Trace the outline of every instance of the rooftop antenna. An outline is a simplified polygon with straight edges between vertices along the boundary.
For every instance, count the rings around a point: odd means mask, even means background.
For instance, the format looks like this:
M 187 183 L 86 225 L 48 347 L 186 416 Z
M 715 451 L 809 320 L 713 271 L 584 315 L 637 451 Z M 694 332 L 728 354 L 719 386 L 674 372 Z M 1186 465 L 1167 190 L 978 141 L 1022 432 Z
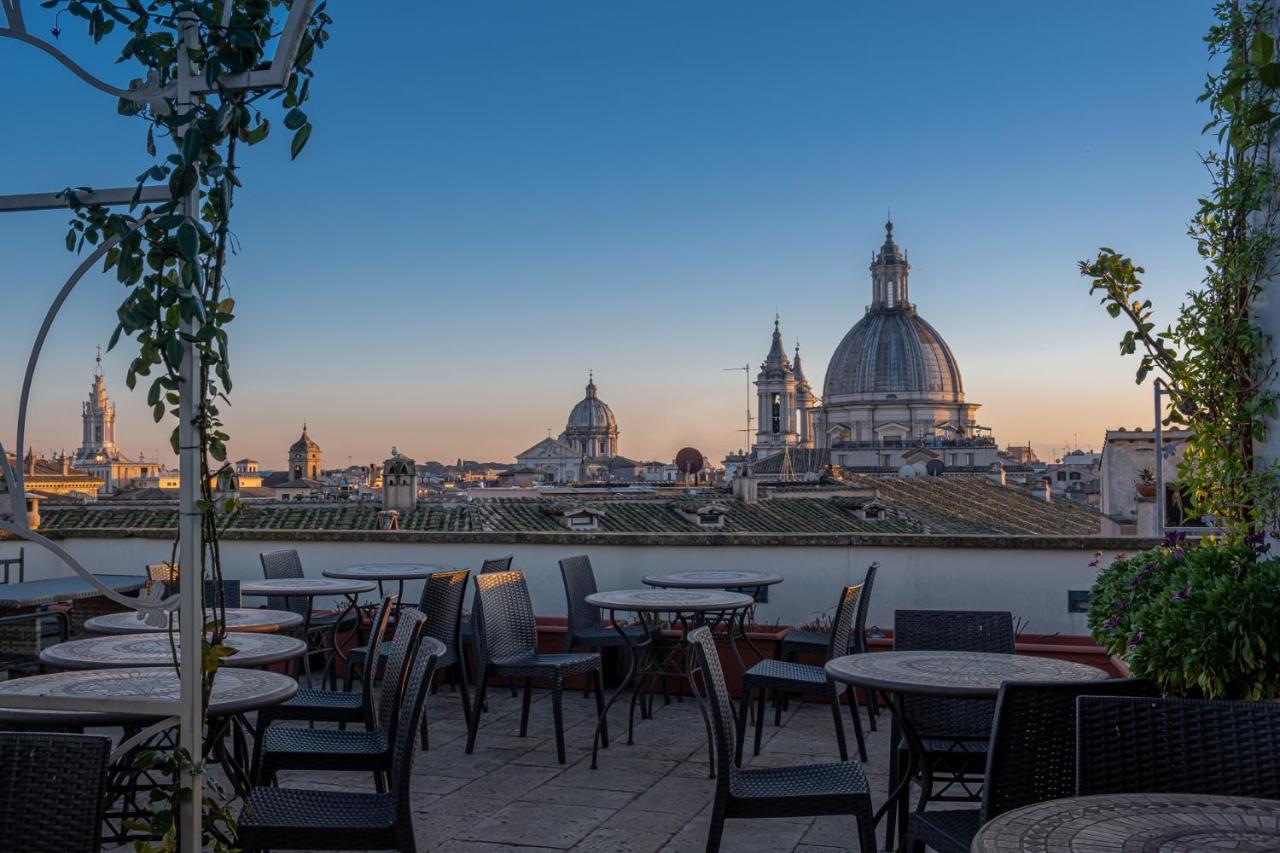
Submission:
M 748 363 L 741 366 L 721 369 L 725 371 L 743 371 L 746 382 L 747 400 L 745 410 L 745 427 L 741 430 L 744 434 L 746 446 L 746 467 L 745 472 L 748 477 L 751 473 L 751 461 L 750 444 L 751 424 L 754 419 L 751 412 L 751 385 L 750 372 L 752 366 Z

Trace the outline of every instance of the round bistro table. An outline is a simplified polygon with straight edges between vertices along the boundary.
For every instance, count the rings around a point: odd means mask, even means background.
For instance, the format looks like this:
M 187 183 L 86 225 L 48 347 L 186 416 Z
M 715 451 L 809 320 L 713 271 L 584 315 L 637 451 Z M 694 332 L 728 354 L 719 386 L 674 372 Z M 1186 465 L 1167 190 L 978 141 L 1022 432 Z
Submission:
M 225 608 L 227 631 L 233 633 L 273 633 L 301 625 L 304 621 L 302 615 L 289 611 L 249 608 Z M 98 616 L 85 621 L 86 631 L 99 634 L 140 634 L 157 632 L 157 628 L 147 623 L 137 612 L 127 611 Z M 170 615 L 170 620 L 176 629 L 175 613 Z M 207 617 L 212 618 L 213 610 L 206 610 Z
M 1280 849 L 1280 801 L 1251 798 L 1208 795 L 1135 793 L 1063 798 L 1019 808 L 996 817 L 981 828 L 971 843 L 972 853 L 1007 853 L 1014 850 L 1030 853 L 1176 853 L 1205 850 L 1263 851 Z
M 173 658 L 170 634 L 158 633 L 124 634 L 89 638 L 62 643 L 43 649 L 39 657 L 43 663 L 61 669 L 80 669 L 161 666 L 171 666 Z M 295 659 L 305 653 L 306 645 L 302 640 L 293 637 L 261 633 L 231 633 L 225 637 L 224 644 L 236 652 L 221 659 L 220 666 L 236 668 L 258 668 Z
M 780 574 L 751 572 L 731 570 L 695 570 L 685 572 L 646 576 L 641 581 L 648 586 L 677 589 L 717 589 L 741 592 L 751 596 L 754 604 L 760 602 L 762 594 L 771 586 L 782 583 L 785 579 Z M 758 659 L 764 659 L 764 655 L 750 638 L 746 630 L 746 614 L 738 623 L 741 630 L 741 637 Z M 755 711 L 753 705 L 751 711 L 753 720 Z
M 918 774 L 927 781 L 932 771 L 930 756 L 906 712 L 904 698 L 909 695 L 961 699 L 994 699 L 1005 681 L 1101 681 L 1109 677 L 1105 671 L 1084 664 L 1034 656 L 948 651 L 891 651 L 849 655 L 831 659 L 824 667 L 828 675 L 837 682 L 878 692 L 893 715 L 908 745 L 908 761 L 898 785 L 874 815 L 877 823 L 894 804 L 904 815 L 908 809 L 911 780 Z M 923 783 L 916 811 L 924 811 L 930 797 L 929 785 Z
M 126 738 L 137 737 L 140 741 L 128 747 L 122 756 L 113 755 L 107 783 L 110 805 L 105 814 L 108 841 L 125 844 L 136 838 L 129 828 L 130 821 L 149 810 L 149 772 L 135 767 L 134 756 L 141 751 L 176 747 L 172 727 L 146 738 L 145 728 L 172 715 L 165 709 L 153 713 L 106 708 L 90 711 L 3 707 L 5 696 L 19 695 L 94 701 L 149 700 L 171 703 L 180 699 L 180 680 L 172 667 L 134 667 L 57 672 L 0 682 L 0 723 L 18 727 L 80 731 L 87 727 L 124 726 Z M 284 702 L 296 694 L 299 684 L 289 676 L 262 669 L 219 669 L 211 690 L 203 757 L 218 762 L 238 795 L 245 798 L 251 788 L 249 737 L 252 729 L 241 715 Z
M 309 637 L 314 600 L 317 596 L 344 596 L 347 602 L 334 619 L 331 631 L 329 648 L 325 652 L 325 661 L 322 670 L 322 685 L 336 659 L 345 660 L 346 656 L 340 648 L 337 639 L 339 628 L 348 613 L 359 613 L 358 598 L 359 594 L 376 589 L 378 585 L 370 581 L 329 578 L 304 578 L 282 578 L 245 582 L 241 586 L 241 596 L 264 597 L 306 598 L 307 602 L 303 620 L 303 635 L 304 641 Z M 312 685 L 310 654 L 305 654 L 302 659 L 308 687 Z
M 634 720 L 637 701 L 645 683 L 673 676 L 687 680 L 698 703 L 706 731 L 711 759 L 710 773 L 714 775 L 714 744 L 710 715 L 692 677 L 692 656 L 685 653 L 683 641 L 692 628 L 706 623 L 709 613 L 719 619 L 728 619 L 730 645 L 741 667 L 743 659 L 734 639 L 733 625 L 742 620 L 755 601 L 751 596 L 729 591 L 658 588 L 647 588 L 594 593 L 586 597 L 586 604 L 609 611 L 609 621 L 621 637 L 627 651 L 627 673 L 608 699 L 598 721 L 593 742 L 592 769 L 596 768 L 602 727 L 613 704 L 630 683 L 631 687 L 628 728 L 628 745 L 634 744 Z M 660 654 L 654 649 L 654 638 L 660 634 L 657 618 L 659 614 L 671 614 L 681 627 L 682 639 Z M 637 638 L 630 637 L 616 617 L 619 611 L 635 613 L 642 628 Z M 641 718 L 648 718 L 650 713 L 641 701 Z M 676 661 L 683 658 L 683 666 Z
M 405 580 L 427 580 L 436 572 L 452 571 L 446 567 L 428 564 L 404 563 L 379 563 L 354 565 L 336 569 L 324 569 L 321 574 L 327 578 L 376 582 L 380 598 L 384 595 L 383 584 L 388 581 L 398 582 L 396 608 L 397 614 L 403 603 L 404 586 Z

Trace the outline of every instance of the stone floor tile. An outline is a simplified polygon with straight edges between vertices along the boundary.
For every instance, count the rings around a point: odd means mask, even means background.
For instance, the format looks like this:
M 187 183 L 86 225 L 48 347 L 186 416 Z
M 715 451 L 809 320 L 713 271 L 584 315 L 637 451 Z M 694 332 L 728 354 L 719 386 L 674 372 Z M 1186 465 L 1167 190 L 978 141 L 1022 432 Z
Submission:
M 472 840 L 511 844 L 530 844 L 567 850 L 579 842 L 598 825 L 614 813 L 611 809 L 524 802 L 519 801 L 510 804 L 455 837 L 459 840 Z
M 666 845 L 671 836 L 667 833 L 648 832 L 598 828 L 571 849 L 573 853 L 655 853 Z
M 658 781 L 638 796 L 634 803 L 637 808 L 650 811 L 662 811 L 691 816 L 697 814 L 711 798 L 714 790 L 712 779 L 697 779 L 669 776 Z

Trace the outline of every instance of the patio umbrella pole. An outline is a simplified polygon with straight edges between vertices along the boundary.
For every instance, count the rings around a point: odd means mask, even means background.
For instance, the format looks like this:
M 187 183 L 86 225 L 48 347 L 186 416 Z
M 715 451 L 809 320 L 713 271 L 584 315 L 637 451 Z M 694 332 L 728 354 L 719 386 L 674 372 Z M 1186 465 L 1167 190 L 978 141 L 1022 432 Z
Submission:
M 182 342 L 181 380 L 179 390 L 179 471 L 180 475 L 179 546 L 180 608 L 179 612 L 180 658 L 180 719 L 179 744 L 196 764 L 201 761 L 204 714 L 202 683 L 203 608 L 202 603 L 203 574 L 202 569 L 203 528 L 199 504 L 201 486 L 202 448 L 195 424 L 201 395 L 198 355 L 191 338 L 199 331 L 197 321 L 184 319 L 181 324 Z M 202 847 L 202 776 L 183 769 L 190 795 L 182 802 L 178 825 L 181 853 L 199 853 Z M 187 12 L 184 16 L 177 62 L 176 99 L 178 110 L 185 112 L 192 108 L 190 49 L 198 37 L 194 16 Z M 185 216 L 196 216 L 199 210 L 199 192 L 197 187 L 179 199 L 179 212 Z

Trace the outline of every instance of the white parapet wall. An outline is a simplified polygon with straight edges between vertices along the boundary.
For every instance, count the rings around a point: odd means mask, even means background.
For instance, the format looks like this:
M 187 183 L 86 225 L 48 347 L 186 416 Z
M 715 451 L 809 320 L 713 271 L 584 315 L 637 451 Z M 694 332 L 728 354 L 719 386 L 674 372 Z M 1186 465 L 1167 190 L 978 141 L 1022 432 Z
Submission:
M 886 545 L 615 544 L 470 541 L 458 542 L 323 541 L 302 533 L 295 539 L 224 539 L 221 548 L 225 577 L 248 580 L 262 577 L 258 554 L 274 549 L 297 548 L 307 574 L 319 576 L 324 569 L 372 562 L 417 562 L 476 569 L 484 558 L 514 554 L 514 567 L 525 572 L 539 616 L 564 616 L 565 602 L 557 560 L 580 553 L 589 554 L 601 589 L 637 588 L 645 575 L 694 570 L 737 570 L 781 573 L 786 581 L 769 589 L 769 600 L 757 609 L 757 622 L 800 625 L 834 609 L 841 585 L 860 581 L 868 564 L 879 561 L 881 567 L 872 598 L 868 626 L 892 627 L 895 609 L 962 609 L 1011 611 L 1031 634 L 1087 635 L 1085 614 L 1068 612 L 1068 591 L 1090 589 L 1097 570 L 1090 566 L 1095 550 L 1082 541 L 1072 548 L 1060 543 L 1038 548 L 1033 540 L 1007 547 L 954 545 L 954 536 L 943 547 L 901 543 Z M 144 565 L 171 559 L 171 543 L 161 538 L 71 537 L 59 542 L 98 574 L 144 574 Z M 33 543 L 26 543 L 27 580 L 70 574 L 57 558 Z M 420 582 L 406 585 L 406 600 L 417 600 Z M 15 551 L 20 542 L 0 542 L 0 553 Z M 1110 549 L 1103 552 L 1103 565 L 1116 552 Z

